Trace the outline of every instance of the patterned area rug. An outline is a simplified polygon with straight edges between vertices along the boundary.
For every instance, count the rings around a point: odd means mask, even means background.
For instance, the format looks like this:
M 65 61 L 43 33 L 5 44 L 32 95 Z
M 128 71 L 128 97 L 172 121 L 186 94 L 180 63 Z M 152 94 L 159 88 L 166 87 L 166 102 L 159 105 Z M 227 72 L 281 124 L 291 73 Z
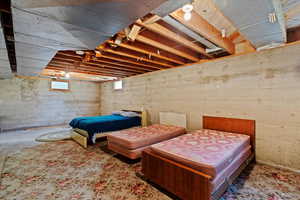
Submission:
M 140 172 L 140 162 L 134 163 L 126 162 L 105 149 L 106 142 L 102 142 L 90 147 L 86 150 L 81 147 L 72 141 L 61 141 L 59 142 L 47 143 L 31 147 L 26 147 L 21 151 L 11 154 L 6 157 L 0 180 L 0 199 L 45 199 L 49 200 L 54 199 L 77 199 L 126 200 L 166 200 L 172 198 L 136 176 L 136 172 Z M 300 200 L 300 175 L 266 166 L 256 164 L 248 167 L 223 196 L 221 200 L 228 200 L 237 199 L 244 200 L 248 199 L 277 200 L 285 199 L 296 200 Z

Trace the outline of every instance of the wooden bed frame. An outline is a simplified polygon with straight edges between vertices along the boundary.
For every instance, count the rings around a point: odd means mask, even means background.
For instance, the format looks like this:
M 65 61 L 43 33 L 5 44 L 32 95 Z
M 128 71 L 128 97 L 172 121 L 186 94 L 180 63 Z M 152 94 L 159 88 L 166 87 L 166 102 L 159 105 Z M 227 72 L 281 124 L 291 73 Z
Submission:
M 85 148 L 89 147 L 88 146 L 88 139 L 89 135 L 88 135 L 87 131 L 79 129 L 73 129 L 71 135 L 72 139 Z M 128 111 L 135 112 L 141 115 L 141 123 L 143 127 L 146 126 L 147 126 L 148 119 L 147 118 L 147 111 L 142 109 L 143 110 L 137 111 L 139 110 L 130 110 L 126 109 L 121 111 Z M 104 133 L 96 133 L 96 139 L 104 137 L 106 137 L 106 134 Z
M 199 171 L 179 163 L 163 157 L 159 155 L 150 149 L 144 150 L 142 154 L 142 172 L 145 179 L 158 185 L 182 199 L 185 200 L 204 200 L 219 199 L 226 190 L 227 188 L 248 164 L 248 163 L 254 159 L 255 151 L 255 121 L 251 120 L 227 118 L 219 117 L 203 116 L 203 128 L 207 129 L 223 131 L 249 135 L 250 137 L 252 148 L 252 155 L 241 165 L 239 169 L 234 172 L 232 176 L 212 194 L 210 187 L 211 176 Z

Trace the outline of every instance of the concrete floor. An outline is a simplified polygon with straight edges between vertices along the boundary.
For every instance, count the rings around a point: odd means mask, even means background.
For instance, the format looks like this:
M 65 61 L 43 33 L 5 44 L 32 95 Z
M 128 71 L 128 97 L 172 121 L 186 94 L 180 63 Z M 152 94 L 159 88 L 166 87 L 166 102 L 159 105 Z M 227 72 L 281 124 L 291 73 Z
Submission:
M 10 154 L 20 150 L 25 147 L 36 145 L 41 143 L 34 140 L 39 136 L 50 133 L 55 133 L 63 131 L 69 131 L 70 129 L 71 128 L 66 125 L 64 126 L 45 127 L 41 128 L 35 128 L 23 130 L 13 131 L 4 132 L 0 133 L 0 150 L 2 155 L 5 154 Z

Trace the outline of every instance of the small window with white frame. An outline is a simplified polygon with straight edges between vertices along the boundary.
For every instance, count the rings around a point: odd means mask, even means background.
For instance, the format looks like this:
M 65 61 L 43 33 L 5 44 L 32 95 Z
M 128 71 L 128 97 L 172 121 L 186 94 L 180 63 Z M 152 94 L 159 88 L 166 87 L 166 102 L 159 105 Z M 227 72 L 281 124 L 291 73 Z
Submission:
M 63 80 L 51 80 L 50 83 L 50 90 L 57 91 L 68 91 L 70 90 L 69 81 Z
M 114 90 L 122 90 L 123 86 L 123 84 L 122 80 L 117 80 L 119 81 L 114 81 L 113 86 Z

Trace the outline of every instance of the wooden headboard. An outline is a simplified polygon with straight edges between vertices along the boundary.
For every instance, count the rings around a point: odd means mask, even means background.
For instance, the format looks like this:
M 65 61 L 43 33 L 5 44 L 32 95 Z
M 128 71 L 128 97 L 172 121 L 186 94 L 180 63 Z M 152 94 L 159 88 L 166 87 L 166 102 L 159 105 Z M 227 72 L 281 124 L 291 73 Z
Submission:
M 203 128 L 206 129 L 216 130 L 221 131 L 234 133 L 245 134 L 250 136 L 250 140 L 252 148 L 252 151 L 255 152 L 255 120 L 240 119 L 230 118 L 219 117 L 207 116 L 203 116 Z

